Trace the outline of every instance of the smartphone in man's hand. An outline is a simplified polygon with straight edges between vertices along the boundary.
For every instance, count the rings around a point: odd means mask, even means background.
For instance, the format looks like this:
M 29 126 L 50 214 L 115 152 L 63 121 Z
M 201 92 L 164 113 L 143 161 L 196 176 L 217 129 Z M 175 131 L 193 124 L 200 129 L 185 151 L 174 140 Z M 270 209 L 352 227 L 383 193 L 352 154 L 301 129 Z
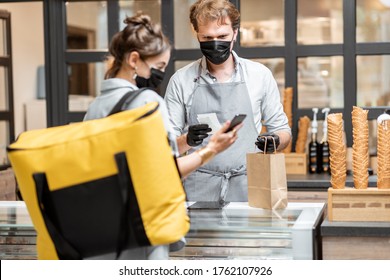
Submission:
M 228 132 L 232 130 L 233 130 L 233 128 L 243 122 L 246 117 L 246 114 L 238 114 L 236 115 L 235 115 L 233 119 L 232 119 L 229 127 L 226 132 Z

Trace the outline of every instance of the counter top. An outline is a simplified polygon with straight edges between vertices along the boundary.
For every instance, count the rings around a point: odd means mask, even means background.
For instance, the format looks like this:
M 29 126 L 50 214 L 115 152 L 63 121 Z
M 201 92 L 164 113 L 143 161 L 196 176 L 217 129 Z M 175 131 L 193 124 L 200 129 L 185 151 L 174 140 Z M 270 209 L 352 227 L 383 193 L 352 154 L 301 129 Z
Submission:
M 289 190 L 301 190 L 326 191 L 331 185 L 330 183 L 331 175 L 323 173 L 325 174 L 316 174 L 294 175 L 287 175 L 287 184 Z M 369 177 L 369 187 L 376 187 L 377 183 L 377 175 L 373 175 Z M 346 186 L 353 187 L 353 175 L 348 175 L 346 179 Z
M 321 226 L 321 236 L 339 236 L 362 237 L 390 237 L 390 222 L 331 222 L 326 218 L 323 222 Z

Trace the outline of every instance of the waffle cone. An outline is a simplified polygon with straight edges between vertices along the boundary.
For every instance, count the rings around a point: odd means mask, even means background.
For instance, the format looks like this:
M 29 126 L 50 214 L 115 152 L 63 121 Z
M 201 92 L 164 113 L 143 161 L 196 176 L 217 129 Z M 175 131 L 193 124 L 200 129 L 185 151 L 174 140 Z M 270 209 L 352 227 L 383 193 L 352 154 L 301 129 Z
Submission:
M 285 88 L 284 93 L 283 104 L 283 108 L 286 115 L 288 119 L 289 126 L 292 127 L 293 122 L 292 111 L 293 93 L 293 88 L 291 87 L 287 87 L 289 88 Z
M 293 88 L 291 87 L 287 87 L 286 89 L 285 87 L 283 98 L 283 108 L 285 113 L 287 117 L 289 126 L 292 127 L 293 123 L 292 109 L 293 95 Z M 283 150 L 283 153 L 291 153 L 292 147 L 292 145 L 291 140 L 287 147 Z
M 305 151 L 306 144 L 308 132 L 308 130 L 310 123 L 310 118 L 306 116 L 304 116 L 299 119 L 299 121 L 298 134 L 295 149 L 296 153 L 304 153 Z
M 378 135 L 377 142 L 377 187 L 383 189 L 390 189 L 390 120 L 385 120 L 380 123 L 378 123 L 377 134 Z
M 341 189 L 345 187 L 346 175 L 346 147 L 343 141 L 339 140 L 344 138 L 343 121 L 341 113 L 335 113 L 333 114 L 329 114 L 327 118 L 328 128 L 328 139 L 330 154 L 330 158 L 331 182 L 332 188 Z
M 352 113 L 353 139 L 353 178 L 355 188 L 360 189 L 364 189 L 368 187 L 368 168 L 369 164 L 368 143 L 368 122 L 367 120 L 368 110 L 364 110 L 358 107 L 354 106 Z

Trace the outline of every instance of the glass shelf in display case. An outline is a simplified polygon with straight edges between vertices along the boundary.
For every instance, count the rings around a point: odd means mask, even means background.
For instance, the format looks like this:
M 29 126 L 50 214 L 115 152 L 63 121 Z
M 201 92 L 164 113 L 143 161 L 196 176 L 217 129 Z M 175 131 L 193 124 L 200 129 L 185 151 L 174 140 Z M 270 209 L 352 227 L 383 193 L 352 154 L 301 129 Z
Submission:
M 170 254 L 171 259 L 316 259 L 321 257 L 318 251 L 319 245 L 316 239 L 319 235 L 318 230 L 323 218 L 324 208 L 324 203 L 289 203 L 287 208 L 282 210 L 268 210 L 249 207 L 247 203 L 233 202 L 220 210 L 189 210 L 191 225 L 190 231 L 186 236 L 186 246 L 181 250 Z

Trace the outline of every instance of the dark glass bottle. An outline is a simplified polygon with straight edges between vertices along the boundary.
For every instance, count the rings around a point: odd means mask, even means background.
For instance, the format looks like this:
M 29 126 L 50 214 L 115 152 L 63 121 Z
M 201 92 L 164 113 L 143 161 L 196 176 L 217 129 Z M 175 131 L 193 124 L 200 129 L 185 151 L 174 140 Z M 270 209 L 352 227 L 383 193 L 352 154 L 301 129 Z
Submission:
M 309 173 L 317 173 L 318 171 L 318 155 L 319 145 L 317 141 L 316 131 L 311 135 L 311 140 L 309 144 Z
M 326 173 L 330 173 L 330 169 L 329 154 L 329 143 L 326 141 L 324 141 L 324 142 L 319 145 L 321 145 L 322 157 L 321 164 L 322 162 L 322 171 Z
M 327 122 L 327 118 L 330 111 L 330 108 L 323 108 L 321 113 L 325 114 L 324 118 L 323 127 L 323 138 L 320 144 L 321 154 L 321 159 L 320 163 L 321 167 L 321 171 L 325 173 L 330 173 L 330 162 L 329 155 L 330 157 L 329 145 L 327 135 L 328 134 L 327 127 L 328 127 Z

